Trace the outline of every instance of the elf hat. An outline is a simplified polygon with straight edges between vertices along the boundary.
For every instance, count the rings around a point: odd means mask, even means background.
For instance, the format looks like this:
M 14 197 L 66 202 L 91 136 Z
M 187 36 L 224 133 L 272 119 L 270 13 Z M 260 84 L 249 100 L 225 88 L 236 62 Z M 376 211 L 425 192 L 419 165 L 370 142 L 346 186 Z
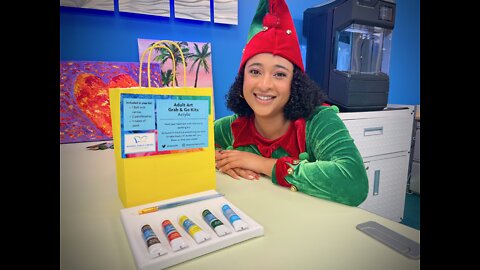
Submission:
M 294 24 L 287 5 L 284 0 L 260 0 L 250 28 L 247 43 L 244 49 L 239 69 L 241 71 L 248 59 L 259 53 L 270 53 L 281 56 L 287 59 L 304 71 L 304 68 L 300 51 L 299 43 Z

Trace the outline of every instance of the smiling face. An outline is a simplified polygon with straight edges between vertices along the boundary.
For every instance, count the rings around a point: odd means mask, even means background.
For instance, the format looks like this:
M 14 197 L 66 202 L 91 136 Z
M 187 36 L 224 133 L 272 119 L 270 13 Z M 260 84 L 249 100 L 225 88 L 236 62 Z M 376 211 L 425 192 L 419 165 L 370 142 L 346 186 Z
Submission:
M 262 53 L 254 56 L 245 63 L 243 90 L 243 96 L 248 104 L 254 112 L 256 117 L 284 117 L 283 110 L 290 97 L 294 66 L 291 62 L 281 56 L 277 56 L 270 53 Z

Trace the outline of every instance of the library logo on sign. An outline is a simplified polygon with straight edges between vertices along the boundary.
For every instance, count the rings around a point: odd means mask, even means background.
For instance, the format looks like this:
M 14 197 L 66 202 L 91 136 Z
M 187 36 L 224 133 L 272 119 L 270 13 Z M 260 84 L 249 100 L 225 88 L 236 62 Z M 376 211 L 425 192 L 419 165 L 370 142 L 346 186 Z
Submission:
M 155 133 L 143 133 L 141 134 L 125 134 L 125 154 L 138 153 L 148 152 L 152 152 L 156 151 L 155 142 Z

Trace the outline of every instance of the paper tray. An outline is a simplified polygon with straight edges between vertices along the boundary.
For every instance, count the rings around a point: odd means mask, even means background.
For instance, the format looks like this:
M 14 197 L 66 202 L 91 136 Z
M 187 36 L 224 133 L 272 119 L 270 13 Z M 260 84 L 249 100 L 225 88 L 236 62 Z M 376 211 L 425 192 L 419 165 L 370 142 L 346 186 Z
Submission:
M 218 197 L 158 211 L 151 213 L 139 215 L 138 211 L 145 208 L 192 198 L 219 193 L 214 190 L 207 191 L 156 202 L 120 210 L 122 223 L 138 270 L 157 269 L 162 269 L 197 257 L 223 248 L 264 234 L 263 227 L 230 202 L 224 197 Z M 141 228 L 144 224 L 149 224 L 152 228 L 167 253 L 161 256 L 152 259 L 149 255 L 146 245 L 142 237 Z M 163 231 L 161 224 L 164 219 L 169 219 L 188 245 L 188 247 L 177 251 L 173 251 Z M 178 216 L 185 215 L 205 232 L 210 235 L 210 239 L 204 242 L 197 244 L 191 236 L 178 223 Z M 231 233 L 221 237 L 217 236 L 213 229 L 205 222 L 202 216 L 202 211 L 207 209 L 230 229 Z M 228 221 L 223 214 L 221 208 L 224 204 L 228 204 L 235 213 L 244 221 L 248 224 L 248 229 L 236 232 L 233 227 Z

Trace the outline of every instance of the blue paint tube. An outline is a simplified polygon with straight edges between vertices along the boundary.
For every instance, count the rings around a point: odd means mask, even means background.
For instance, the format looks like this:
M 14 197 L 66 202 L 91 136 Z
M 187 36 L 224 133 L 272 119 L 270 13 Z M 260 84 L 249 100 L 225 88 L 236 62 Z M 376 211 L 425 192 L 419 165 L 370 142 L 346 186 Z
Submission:
M 224 204 L 222 207 L 222 211 L 225 216 L 229 221 L 232 225 L 234 227 L 235 231 L 239 231 L 244 230 L 248 228 L 248 224 L 243 221 L 230 207 L 228 204 Z

